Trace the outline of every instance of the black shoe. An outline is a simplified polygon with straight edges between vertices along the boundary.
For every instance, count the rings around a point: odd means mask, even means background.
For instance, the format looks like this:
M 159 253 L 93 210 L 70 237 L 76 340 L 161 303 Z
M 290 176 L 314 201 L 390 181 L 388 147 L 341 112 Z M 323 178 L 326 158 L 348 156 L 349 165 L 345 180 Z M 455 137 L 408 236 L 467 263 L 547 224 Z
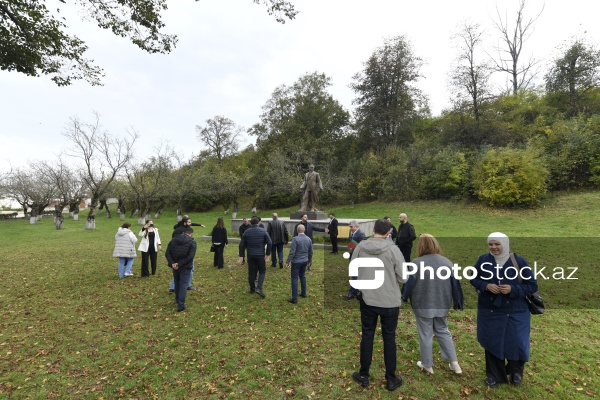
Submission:
M 247 292 L 250 294 L 252 294 L 256 293 L 255 289 L 251 289 Z
M 282 261 L 279 261 L 279 265 L 280 269 L 283 269 L 284 266 Z
M 175 290 L 173 289 L 169 289 L 169 294 L 171 294 L 175 292 Z
M 272 268 L 276 268 L 276 266 L 278 265 L 274 264 L 273 263 Z
M 357 382 L 361 384 L 362 387 L 366 387 L 365 388 L 369 386 L 369 377 L 360 375 L 360 373 L 358 372 L 354 372 L 352 375 L 353 379 Z
M 182 306 L 184 307 L 179 307 L 177 308 L 177 312 L 181 312 L 187 309 L 187 305 Z
M 488 377 L 488 378 L 485 379 L 484 383 L 490 388 L 494 388 L 498 386 L 500 384 L 493 379 Z
M 386 389 L 390 391 L 392 391 L 396 389 L 401 386 L 403 382 L 401 377 L 400 376 L 396 376 L 392 379 L 388 379 L 386 385 Z
M 307 296 L 305 293 L 304 295 L 300 294 L 300 297 L 305 298 L 307 298 Z
M 197 289 L 197 288 L 193 286 L 189 286 L 187 289 L 187 290 L 192 291 L 196 291 Z
M 511 374 L 511 383 L 514 385 L 520 385 L 522 382 L 522 375 L 519 373 L 515 373 Z
M 256 289 L 255 292 L 263 298 L 267 297 L 266 296 L 262 290 L 260 289 Z
M 296 304 L 297 302 L 297 300 L 292 298 L 290 298 L 287 300 L 289 303 Z
M 355 295 L 351 293 L 347 293 L 347 294 L 341 296 L 348 300 L 351 300 L 357 297 Z

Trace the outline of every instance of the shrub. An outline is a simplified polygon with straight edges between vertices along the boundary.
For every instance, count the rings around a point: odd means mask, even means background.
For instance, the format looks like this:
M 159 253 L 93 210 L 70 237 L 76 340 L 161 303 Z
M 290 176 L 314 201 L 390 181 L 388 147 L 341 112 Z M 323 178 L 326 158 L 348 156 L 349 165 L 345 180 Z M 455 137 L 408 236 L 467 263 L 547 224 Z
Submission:
M 540 196 L 546 192 L 546 181 L 548 172 L 537 152 L 532 149 L 519 150 L 510 148 L 501 148 L 499 149 L 491 149 L 484 153 L 481 158 L 476 164 L 473 173 L 473 185 L 475 192 L 479 199 L 486 202 L 490 205 L 502 207 L 511 206 L 535 206 L 539 204 Z

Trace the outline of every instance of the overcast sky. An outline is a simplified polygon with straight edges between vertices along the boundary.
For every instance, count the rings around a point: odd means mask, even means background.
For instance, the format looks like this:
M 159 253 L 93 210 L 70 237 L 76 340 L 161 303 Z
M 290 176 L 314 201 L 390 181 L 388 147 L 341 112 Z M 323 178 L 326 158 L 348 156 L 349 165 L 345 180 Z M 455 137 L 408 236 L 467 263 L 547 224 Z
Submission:
M 318 71 L 332 78 L 331 95 L 351 112 L 354 93 L 347 87 L 374 49 L 382 45 L 385 37 L 405 35 L 411 43 L 416 54 L 427 62 L 419 86 L 428 97 L 433 114 L 437 115 L 449 104 L 448 73 L 457 54 L 450 40 L 461 21 L 478 22 L 486 32 L 486 47 L 490 52 L 498 42 L 498 35 L 492 25 L 492 18 L 497 19 L 496 6 L 513 21 L 519 0 L 455 0 L 451 1 L 355 0 L 293 0 L 299 13 L 296 19 L 281 25 L 268 15 L 264 6 L 255 4 L 250 0 L 172 0 L 165 16 L 165 32 L 178 34 L 178 47 L 169 55 L 144 53 L 125 39 L 116 37 L 88 22 L 69 16 L 67 23 L 76 35 L 87 42 L 90 49 L 86 55 L 105 70 L 104 86 L 94 88 L 82 80 L 68 87 L 58 87 L 46 76 L 35 78 L 12 72 L 0 71 L 0 145 L 2 149 L 0 169 L 26 165 L 29 161 L 57 159 L 58 154 L 69 145 L 61 134 L 71 118 L 92 122 L 94 110 L 100 114 L 103 127 L 113 134 L 120 135 L 132 128 L 139 132 L 140 138 L 135 148 L 138 159 L 153 152 L 153 148 L 164 141 L 188 158 L 202 150 L 194 127 L 217 115 L 224 115 L 247 129 L 259 120 L 261 109 L 278 85 L 292 85 L 304 73 Z M 542 60 L 542 73 L 556 52 L 555 46 L 577 34 L 595 43 L 600 43 L 597 2 L 589 0 L 548 0 L 524 51 Z M 530 0 L 525 11 L 527 17 L 537 15 L 545 2 Z M 498 82 L 505 82 L 504 76 L 497 76 Z M 253 138 L 246 138 L 245 144 L 253 143 Z

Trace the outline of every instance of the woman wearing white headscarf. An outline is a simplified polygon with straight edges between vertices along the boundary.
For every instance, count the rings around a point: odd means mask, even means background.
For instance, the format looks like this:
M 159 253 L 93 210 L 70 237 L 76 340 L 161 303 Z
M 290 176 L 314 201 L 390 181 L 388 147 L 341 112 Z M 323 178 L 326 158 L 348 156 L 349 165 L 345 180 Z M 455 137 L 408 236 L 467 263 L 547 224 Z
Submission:
M 529 360 L 530 344 L 530 313 L 525 298 L 537 291 L 538 286 L 533 273 L 526 260 L 514 253 L 518 266 L 513 266 L 510 255 L 509 239 L 504 233 L 494 232 L 487 239 L 489 253 L 480 256 L 475 265 L 477 276 L 469 282 L 478 290 L 477 337 L 485 351 L 486 375 L 485 385 L 492 388 L 504 383 L 521 384 L 523 378 L 524 364 Z M 522 278 L 521 283 L 518 276 L 519 272 Z

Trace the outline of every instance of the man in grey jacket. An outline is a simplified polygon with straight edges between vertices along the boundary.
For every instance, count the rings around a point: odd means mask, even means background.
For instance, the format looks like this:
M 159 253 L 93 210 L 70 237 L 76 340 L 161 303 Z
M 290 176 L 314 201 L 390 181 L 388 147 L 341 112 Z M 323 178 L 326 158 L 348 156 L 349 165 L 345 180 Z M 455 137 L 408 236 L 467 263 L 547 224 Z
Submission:
M 363 289 L 359 297 L 361 314 L 362 336 L 360 347 L 360 371 L 352 373 L 353 379 L 366 388 L 369 384 L 369 371 L 372 360 L 373 342 L 378 319 L 380 319 L 384 346 L 384 360 L 386 371 L 385 376 L 387 380 L 386 388 L 391 391 L 402 385 L 402 378 L 396 374 L 396 347 L 395 338 L 401 301 L 401 292 L 399 284 L 405 281 L 403 277 L 403 265 L 404 259 L 399 249 L 391 241 L 386 240 L 391 230 L 391 224 L 383 219 L 375 221 L 373 238 L 362 241 L 357 245 L 352 254 L 351 263 L 358 258 L 377 258 L 383 263 L 383 281 L 380 287 L 372 289 Z M 377 277 L 376 268 L 358 268 L 358 280 L 352 282 L 369 281 Z
M 290 248 L 290 250 L 286 264 L 292 267 L 291 273 L 292 285 L 292 297 L 287 301 L 293 304 L 297 303 L 298 299 L 298 279 L 300 279 L 301 285 L 301 290 L 300 297 L 307 298 L 306 289 L 306 281 L 305 274 L 307 266 L 310 266 L 312 262 L 313 249 L 312 242 L 305 234 L 305 227 L 302 225 L 298 225 L 297 230 L 298 235 L 293 238 Z
M 283 250 L 284 244 L 288 244 L 288 232 L 286 227 L 282 220 L 278 220 L 278 213 L 272 213 L 272 219 L 268 225 L 267 230 L 272 242 L 271 253 L 272 263 L 272 267 L 275 268 L 277 264 L 277 256 L 279 256 L 279 265 L 280 269 L 283 268 L 283 262 L 284 254 Z

